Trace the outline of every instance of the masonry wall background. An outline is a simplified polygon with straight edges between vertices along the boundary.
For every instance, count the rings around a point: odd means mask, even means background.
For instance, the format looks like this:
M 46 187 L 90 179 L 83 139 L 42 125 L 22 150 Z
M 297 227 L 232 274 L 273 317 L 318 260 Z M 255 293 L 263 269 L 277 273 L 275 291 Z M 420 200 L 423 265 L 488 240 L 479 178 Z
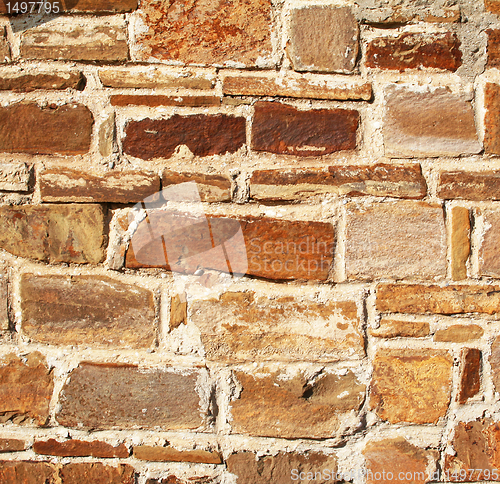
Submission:
M 0 5 L 0 357 L 0 483 L 290 483 L 303 471 L 303 482 L 333 482 L 332 473 L 354 483 L 500 480 L 500 322 L 500 47 L 500 0 L 363 0 L 341 3 L 318 0 L 84 0 L 63 3 L 60 15 L 9 15 L 7 3 Z M 186 181 L 198 182 L 204 210 L 214 228 L 240 224 L 247 248 L 248 274 L 236 280 L 212 270 L 192 276 L 183 293 L 170 269 L 195 272 L 180 260 L 161 260 L 161 246 L 150 243 L 147 221 L 132 207 L 162 189 Z M 180 231 L 177 249 L 198 241 L 180 219 L 154 208 L 148 215 L 161 229 Z M 361 470 L 375 473 L 366 479 Z

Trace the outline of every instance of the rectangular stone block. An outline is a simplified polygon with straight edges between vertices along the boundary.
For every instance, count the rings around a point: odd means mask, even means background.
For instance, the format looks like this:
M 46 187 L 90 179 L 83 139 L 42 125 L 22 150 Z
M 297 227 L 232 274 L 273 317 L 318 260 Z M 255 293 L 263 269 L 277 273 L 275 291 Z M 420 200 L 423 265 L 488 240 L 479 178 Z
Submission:
M 482 212 L 484 220 L 484 228 L 481 237 L 479 252 L 479 272 L 481 275 L 498 277 L 500 273 L 500 254 L 498 248 L 498 244 L 500 233 L 500 211 L 496 210 L 483 210 Z
M 29 186 L 31 175 L 31 168 L 24 163 L 17 163 L 13 162 L 11 163 L 0 163 L 0 191 L 19 192 L 25 192 L 29 190 Z
M 151 107 L 168 106 L 185 106 L 192 107 L 215 106 L 219 106 L 221 103 L 221 98 L 216 96 L 207 96 L 203 95 L 197 96 L 187 96 L 148 95 L 124 94 L 122 95 L 112 95 L 110 101 L 112 106 L 122 107 L 133 106 L 147 106 Z
M 485 87 L 485 107 L 486 111 L 484 119 L 485 130 L 484 139 L 485 153 L 500 155 L 500 84 L 487 83 Z
M 481 384 L 482 353 L 479 349 L 473 348 L 464 348 L 461 353 L 461 366 L 460 387 L 459 394 L 457 399 L 460 404 L 464 404 L 471 398 L 478 394 L 480 390 Z
M 222 175 L 194 173 L 181 173 L 168 170 L 164 170 L 162 176 L 162 188 L 174 186 L 181 183 L 196 183 L 196 185 L 201 201 L 206 202 L 222 202 L 231 201 L 232 194 L 230 177 L 226 175 Z
M 121 484 L 135 484 L 136 480 L 136 474 L 134 468 L 128 464 L 120 464 L 112 466 L 94 462 L 82 462 L 78 463 L 72 463 L 66 464 L 60 469 L 59 476 L 62 484 L 81 483 L 87 482 L 92 483 Z
M 479 201 L 486 200 L 500 200 L 500 171 L 481 171 L 475 172 L 455 171 L 449 172 L 442 172 L 439 177 L 438 196 L 443 199 L 459 199 Z
M 155 446 L 149 446 L 143 445 L 141 446 L 134 446 L 133 454 L 135 458 L 146 461 L 167 462 L 185 462 L 209 464 L 222 464 L 222 455 L 218 452 L 212 452 L 200 449 L 180 451 L 170 446 L 165 447 Z
M 31 274 L 23 274 L 20 289 L 23 333 L 34 341 L 47 344 L 64 345 L 90 345 L 98 347 L 150 348 L 154 345 L 156 334 L 154 301 L 152 292 L 134 285 L 125 284 L 107 277 L 95 276 L 38 276 Z
M 31 92 L 37 90 L 54 90 L 77 89 L 81 89 L 85 83 L 85 78 L 82 72 L 71 71 L 57 72 L 48 72 L 38 71 L 31 73 L 27 73 L 19 69 L 4 68 L 0 70 L 0 91 Z
M 45 441 L 36 441 L 33 445 L 33 450 L 38 454 L 65 457 L 86 457 L 88 456 L 100 458 L 125 458 L 129 457 L 129 452 L 127 448 L 123 443 L 116 446 L 100 441 L 84 441 L 76 439 L 72 439 L 61 442 L 54 439 L 49 439 Z
M 500 336 L 498 336 L 492 341 L 490 362 L 494 387 L 496 392 L 500 392 Z
M 462 207 L 452 207 L 452 214 L 451 255 L 451 262 L 452 280 L 462 280 L 467 278 L 467 263 L 470 253 L 470 243 L 471 227 L 469 209 Z
M 474 324 L 466 325 L 458 325 L 452 325 L 444 329 L 437 330 L 434 335 L 434 341 L 443 342 L 449 342 L 462 343 L 476 340 L 480 338 L 484 335 L 484 331 L 482 327 Z
M 289 361 L 316 361 L 325 362 L 364 356 L 364 342 L 357 307 L 355 301 L 338 301 L 318 302 L 301 298 L 284 297 L 278 298 L 258 297 L 252 292 L 224 293 L 219 299 L 195 300 L 189 304 L 189 318 L 199 329 L 206 356 L 209 360 L 220 361 L 251 361 L 266 360 Z
M 488 67 L 496 68 L 500 67 L 500 48 L 499 44 L 500 40 L 500 30 L 496 30 L 488 29 L 487 32 L 488 37 L 487 52 L 488 59 L 487 62 Z
M 0 482 L 12 484 L 55 484 L 57 481 L 57 470 L 55 465 L 46 462 L 24 461 L 14 461 L 6 460 L 4 461 L 0 461 Z
M 446 275 L 446 231 L 442 207 L 420 202 L 395 202 L 391 203 L 376 203 L 359 207 L 354 204 L 348 205 L 347 212 L 345 253 L 346 267 L 346 278 L 353 280 L 371 280 L 375 278 L 407 278 L 431 279 Z
M 7 438 L 0 438 L 0 452 L 3 453 L 16 452 L 25 450 L 27 444 L 23 440 Z
M 389 317 L 382 317 L 378 328 L 369 328 L 368 332 L 371 336 L 383 338 L 410 337 L 425 337 L 430 335 L 430 328 L 429 323 L 409 320 L 408 321 L 396 320 Z

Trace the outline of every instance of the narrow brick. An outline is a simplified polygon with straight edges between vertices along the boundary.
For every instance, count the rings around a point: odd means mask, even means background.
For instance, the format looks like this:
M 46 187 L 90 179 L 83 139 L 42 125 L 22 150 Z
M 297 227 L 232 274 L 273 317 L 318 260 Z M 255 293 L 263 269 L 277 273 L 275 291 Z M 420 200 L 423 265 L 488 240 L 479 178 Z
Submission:
M 500 286 L 486 285 L 454 285 L 443 287 L 432 285 L 428 286 L 416 284 L 380 284 L 377 289 L 377 309 L 382 312 L 406 313 L 415 314 L 433 313 L 438 314 L 455 314 L 478 313 L 494 314 L 500 311 Z
M 10 62 L 10 49 L 9 44 L 7 40 L 5 27 L 1 26 L 0 29 L 0 64 L 8 62 Z M 4 3 L 0 6 L 4 7 Z
M 183 183 L 196 183 L 196 185 L 201 201 L 206 202 L 220 202 L 231 201 L 232 192 L 231 189 L 231 180 L 229 176 L 225 175 L 217 175 L 197 173 L 182 173 L 169 170 L 164 170 L 162 176 L 162 187 L 164 188 Z
M 127 464 L 119 464 L 115 466 L 111 466 L 98 463 L 92 463 L 72 463 L 64 465 L 59 472 L 62 484 L 85 483 L 83 482 L 94 483 L 119 484 L 133 484 L 136 482 L 135 475 L 135 471 L 133 467 Z
M 112 155 L 114 149 L 116 130 L 116 124 L 115 126 L 116 117 L 115 112 L 111 112 L 101 124 L 99 128 L 98 138 L 99 142 L 99 152 L 102 157 L 107 157 Z
M 200 449 L 180 451 L 172 447 L 144 446 L 135 446 L 133 452 L 134 457 L 141 460 L 163 462 L 184 462 L 208 464 L 222 464 L 222 455 L 218 452 L 213 452 Z
M 403 24 L 412 23 L 419 20 L 425 22 L 459 22 L 461 17 L 460 7 L 455 0 L 445 3 L 432 0 L 423 0 L 416 3 L 412 0 L 383 1 L 383 3 L 377 0 L 356 4 L 362 7 L 357 17 L 365 23 L 374 25 L 379 28 L 381 23 L 383 28 L 393 28 L 394 24 Z
M 3 453 L 23 451 L 26 447 L 26 443 L 22 440 L 9 438 L 0 438 L 0 452 Z
M 364 343 L 356 303 L 352 301 L 330 301 L 323 303 L 299 298 L 287 297 L 276 298 L 258 297 L 252 292 L 224 293 L 219 299 L 193 301 L 189 306 L 190 319 L 199 328 L 207 359 L 218 361 L 255 361 L 259 360 L 318 361 L 324 362 L 364 356 Z
M 487 83 L 485 87 L 485 104 L 486 112 L 484 120 L 485 127 L 484 144 L 486 153 L 491 154 L 500 154 L 500 85 L 491 83 Z
M 58 483 L 56 469 L 54 465 L 47 462 L 21 461 L 0 461 L 0 482 L 8 484 L 54 484 Z
M 304 156 L 318 156 L 344 150 L 352 150 L 356 148 L 356 136 L 359 120 L 359 112 L 355 110 L 341 109 L 320 109 L 304 111 L 280 103 L 266 102 L 260 102 L 255 105 L 255 112 L 252 127 L 252 137 L 251 148 L 257 151 L 265 151 L 274 153 Z
M 500 235 L 500 211 L 496 210 L 485 210 L 482 212 L 484 220 L 484 227 L 481 239 L 479 251 L 479 272 L 481 275 L 497 277 L 500 273 L 500 255 L 498 249 L 498 242 Z
M 456 281 L 466 279 L 467 277 L 467 263 L 470 253 L 470 241 L 471 227 L 468 209 L 461 207 L 452 207 L 451 261 L 451 265 L 452 279 Z
M 394 424 L 402 422 L 409 422 L 419 424 L 435 423 L 446 414 L 451 396 L 451 372 L 453 364 L 453 359 L 447 351 L 433 350 L 400 350 L 384 349 L 378 351 L 373 363 L 374 367 L 370 393 L 371 397 L 370 406 L 378 414 L 380 418 Z
M 358 53 L 358 25 L 351 8 L 347 7 L 319 6 L 319 5 L 293 9 L 291 13 L 290 28 L 290 38 L 287 52 L 295 71 L 336 72 L 350 73 L 354 69 Z M 335 25 L 342 26 L 342 28 L 331 28 Z
M 53 389 L 53 374 L 48 368 L 44 357 L 39 352 L 32 352 L 22 359 L 12 354 L 5 356 L 0 364 L 0 421 L 4 423 L 12 418 L 18 423 L 32 420 L 37 424 L 42 426 L 46 424 L 49 417 L 49 405 Z
M 2 69 L 0 72 L 0 91 L 29 92 L 37 90 L 55 90 L 76 89 L 80 90 L 85 85 L 85 78 L 82 72 L 69 71 L 63 72 L 44 72 L 26 73 L 21 70 Z M 3 4 L 0 3 L 0 9 Z
M 60 442 L 54 439 L 50 439 L 46 441 L 36 441 L 33 445 L 33 450 L 38 454 L 65 457 L 86 457 L 88 456 L 100 458 L 126 458 L 130 455 L 127 447 L 123 444 L 115 446 L 101 441 L 83 441 L 75 439 Z
M 368 333 L 372 336 L 384 338 L 409 337 L 425 337 L 430 335 L 430 328 L 429 323 L 424 322 L 395 320 L 390 318 L 382 317 L 379 327 L 375 329 L 370 328 Z
M 58 2 L 58 5 L 60 12 L 70 12 L 74 13 L 78 12 L 93 13 L 123 13 L 132 11 L 136 9 L 138 5 L 138 0 L 67 0 Z M 0 14 L 8 14 L 9 10 L 5 4 L 7 2 L 2 2 L 0 5 Z M 38 11 L 38 6 L 35 7 Z
M 488 37 L 487 52 L 488 58 L 487 63 L 488 67 L 496 68 L 500 67 L 500 45 L 499 47 L 500 39 L 500 30 L 492 30 L 487 30 Z
M 462 54 L 460 48 L 460 42 L 457 35 L 452 33 L 436 34 L 405 33 L 397 37 L 384 37 L 375 39 L 368 44 L 366 56 L 366 67 L 402 71 L 409 69 L 415 69 L 430 68 L 455 72 L 462 65 Z
M 122 16 L 96 18 L 91 22 L 86 18 L 78 19 L 71 16 L 62 16 L 51 21 L 29 29 L 23 32 L 20 42 L 20 53 L 22 58 L 41 60 L 104 61 L 102 62 L 124 61 L 128 60 L 127 24 Z
M 120 107 L 133 106 L 147 106 L 151 107 L 166 106 L 184 106 L 193 107 L 214 106 L 218 106 L 222 103 L 220 97 L 209 95 L 189 96 L 179 95 L 175 96 L 157 95 L 112 95 L 110 99 L 111 105 Z
M 308 382 L 306 377 L 300 373 L 293 375 L 260 371 L 256 375 L 239 371 L 234 374 L 242 389 L 238 399 L 232 403 L 232 432 L 266 437 L 319 439 L 337 437 L 345 431 L 344 425 L 346 416 L 358 411 L 365 399 L 365 386 L 357 380 L 356 376 L 350 370 L 343 375 L 325 373 L 318 375 L 313 382 Z
M 137 203 L 160 190 L 160 181 L 159 176 L 151 172 L 131 171 L 120 171 L 114 170 L 99 174 L 93 174 L 86 171 L 80 171 L 67 168 L 46 169 L 39 177 L 41 198 L 46 202 L 102 202 L 125 203 Z
M 481 365 L 482 355 L 480 350 L 472 348 L 464 348 L 461 353 L 462 364 L 460 382 L 460 387 L 459 394 L 457 399 L 460 404 L 464 404 L 471 398 L 478 394 L 480 390 L 481 371 L 482 363 Z
M 495 391 L 500 393 L 500 338 L 498 335 L 493 341 L 491 349 L 490 366 L 491 364 L 492 375 Z
M 130 121 L 126 126 L 123 147 L 125 153 L 145 160 L 156 158 L 170 158 L 179 145 L 186 145 L 194 155 L 203 157 L 218 154 L 233 153 L 239 150 L 246 142 L 246 118 L 230 116 L 222 114 L 214 115 L 204 115 L 182 116 L 176 114 L 170 118 L 161 120 L 146 119 L 139 121 Z
M 0 330 L 8 330 L 10 326 L 9 319 L 9 312 L 8 289 L 8 285 L 7 272 L 4 266 L 0 264 Z
M 60 399 L 60 407 L 56 417 L 59 424 L 69 427 L 100 429 L 158 429 L 167 430 L 194 429 L 200 427 L 204 422 L 200 399 L 196 389 L 200 371 L 183 369 L 181 373 L 168 368 L 146 370 L 130 365 L 82 363 L 70 375 L 69 381 L 64 385 Z
M 482 327 L 477 325 L 472 324 L 470 325 L 452 325 L 447 328 L 436 331 L 434 336 L 434 340 L 440 342 L 450 342 L 461 343 L 476 340 L 480 338 L 484 335 L 484 331 Z
M 106 241 L 104 219 L 104 215 L 101 205 L 84 205 L 70 204 L 68 205 L 11 206 L 0 206 L 0 224 L 2 228 L 0 235 L 0 248 L 17 256 L 49 262 L 91 263 L 96 264 L 102 261 L 105 256 L 104 246 Z
M 445 88 L 438 88 L 424 92 L 416 92 L 404 87 L 389 86 L 385 91 L 386 107 L 383 130 L 385 150 L 386 156 L 399 157 L 425 157 L 454 156 L 479 153 L 482 148 L 477 136 L 474 117 L 474 113 L 471 103 L 459 96 L 451 93 Z
M 365 195 L 415 199 L 423 198 L 427 191 L 427 186 L 422 174 L 420 164 L 401 165 L 377 164 L 375 165 L 347 165 L 329 166 L 324 168 L 310 169 L 297 168 L 273 170 L 260 170 L 254 171 L 250 179 L 250 197 L 256 200 L 302 200 L 317 195 L 329 194 L 341 196 L 361 196 Z
M 395 202 L 382 204 L 376 203 L 359 208 L 354 204 L 349 205 L 347 211 L 346 246 L 346 277 L 352 280 L 371 280 L 375 278 L 388 277 L 395 278 L 416 277 L 424 279 L 435 278 L 446 275 L 446 232 L 442 207 L 420 202 Z
M 0 190 L 2 191 L 25 192 L 29 190 L 32 169 L 24 163 L 20 162 L 12 162 L 10 163 L 0 163 Z
M 500 200 L 500 171 L 483 171 L 477 172 L 454 171 L 450 172 L 444 172 L 439 175 L 438 196 L 443 199 L 459 199 L 479 201 L 488 200 Z
M 56 275 L 38 276 L 31 274 L 23 274 L 21 281 L 21 303 L 23 332 L 34 341 L 48 344 L 65 345 L 79 345 L 86 344 L 98 347 L 106 347 L 151 348 L 155 341 L 155 315 L 153 293 L 137 286 L 125 284 L 107 277 L 95 276 L 60 276 Z

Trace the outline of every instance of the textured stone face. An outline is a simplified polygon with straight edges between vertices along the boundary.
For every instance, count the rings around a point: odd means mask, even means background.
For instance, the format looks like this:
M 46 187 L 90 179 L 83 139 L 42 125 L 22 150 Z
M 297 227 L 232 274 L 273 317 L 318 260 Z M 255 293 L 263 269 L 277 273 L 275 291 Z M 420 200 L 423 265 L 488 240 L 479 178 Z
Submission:
M 490 361 L 492 372 L 493 381 L 495 388 L 496 392 L 500 392 L 500 337 L 497 336 L 494 340 L 492 344 L 491 354 Z
M 459 395 L 457 399 L 460 404 L 463 404 L 480 392 L 481 380 L 482 356 L 481 350 L 474 348 L 466 348 L 462 350 L 462 364 Z
M 63 466 L 60 472 L 60 476 L 63 484 L 67 483 L 86 482 L 113 484 L 133 484 L 136 482 L 135 477 L 135 472 L 133 467 L 127 464 L 119 464 L 116 466 L 110 466 L 99 463 L 73 463 Z
M 445 172 L 441 173 L 439 178 L 438 197 L 445 199 L 456 199 L 475 200 L 479 201 L 484 200 L 500 200 L 500 171 L 471 172 L 459 171 L 452 172 Z
M 220 97 L 208 95 L 192 96 L 141 95 L 133 94 L 129 95 L 124 94 L 120 95 L 112 95 L 110 100 L 112 106 L 147 106 L 151 107 L 168 106 L 186 106 L 193 107 L 218 106 L 222 103 Z
M 453 325 L 448 328 L 436 331 L 434 338 L 435 341 L 446 342 L 450 342 L 461 343 L 478 339 L 482 337 L 484 333 L 484 331 L 480 326 L 476 325 Z
M 10 48 L 6 38 L 6 31 L 4 26 L 0 27 L 0 64 L 11 61 L 10 60 Z
M 488 38 L 487 52 L 488 56 L 488 60 L 487 64 L 489 67 L 493 67 L 497 68 L 500 67 L 500 49 L 499 45 L 500 41 L 500 30 L 493 30 L 489 29 L 491 30 L 487 30 Z
M 470 254 L 470 236 L 471 230 L 469 209 L 462 207 L 452 207 L 452 224 L 451 247 L 451 267 L 453 280 L 461 280 L 467 278 L 467 266 L 466 264 Z
M 500 154 L 500 85 L 491 83 L 487 83 L 485 87 L 485 102 L 486 112 L 484 120 L 485 128 L 484 142 L 485 152 L 491 154 Z
M 137 55 L 140 61 L 147 61 L 152 58 L 180 62 L 184 64 L 219 65 L 270 66 L 274 64 L 271 42 L 271 0 L 237 0 L 229 2 L 222 0 L 147 0 L 141 2 L 139 13 L 143 27 L 137 38 L 139 46 Z
M 40 73 L 27 74 L 17 70 L 4 69 L 0 71 L 0 90 L 7 90 L 17 92 L 29 92 L 37 90 L 53 90 L 76 89 L 81 89 L 85 79 L 81 72 Z
M 500 235 L 500 212 L 495 210 L 484 210 L 483 212 L 485 229 L 482 238 L 479 253 L 479 268 L 480 274 L 497 277 L 500 273 L 500 254 L 498 248 L 498 242 Z
M 44 462 L 18 462 L 6 460 L 7 461 L 0 461 L 0 482 L 18 484 L 56 484 L 56 470 L 55 465 Z
M 290 36 L 288 51 L 294 70 L 298 71 L 341 72 L 348 73 L 354 70 L 358 52 L 358 25 L 350 7 L 314 6 L 300 8 L 293 9 L 291 13 Z
M 162 188 L 182 183 L 195 182 L 200 196 L 200 200 L 206 202 L 222 202 L 231 200 L 231 180 L 228 176 L 222 175 L 183 173 L 174 172 L 169 170 L 164 170 L 162 177 Z
M 8 294 L 7 273 L 2 265 L 0 265 L 0 330 L 8 330 L 9 328 L 8 300 Z
M 372 336 L 384 338 L 407 337 L 427 337 L 430 333 L 429 323 L 414 321 L 406 321 L 394 320 L 389 318 L 383 317 L 380 322 L 380 326 L 375 329 L 369 329 L 369 334 Z
M 25 163 L 0 163 L 0 190 L 5 191 L 22 191 L 20 192 L 28 191 L 29 187 L 31 170 Z
M 82 441 L 77 439 L 73 439 L 61 442 L 54 439 L 49 439 L 46 441 L 38 441 L 33 444 L 33 450 L 39 454 L 66 457 L 78 456 L 82 457 L 89 456 L 101 458 L 126 458 L 130 455 L 127 447 L 123 444 L 115 446 L 101 441 Z
M 148 461 L 167 462 L 185 462 L 211 464 L 222 464 L 222 455 L 218 452 L 212 452 L 200 449 L 185 451 L 179 451 L 172 447 L 144 446 L 135 446 L 134 449 L 133 454 L 135 458 Z
M 11 452 L 15 452 L 25 450 L 26 446 L 25 442 L 21 440 L 15 439 L 11 439 L 1 438 L 0 441 L 0 452 L 5 453 Z
M 374 361 L 374 369 L 371 387 L 371 406 L 383 420 L 387 420 L 391 423 L 408 422 L 420 424 L 435 423 L 446 414 L 450 400 L 451 388 L 451 373 L 453 360 L 448 352 L 436 350 L 413 350 L 409 355 L 407 350 L 384 350 L 378 352 Z
M 499 15 L 500 13 L 500 1 L 498 0 L 485 0 L 485 6 L 487 10 L 495 14 Z

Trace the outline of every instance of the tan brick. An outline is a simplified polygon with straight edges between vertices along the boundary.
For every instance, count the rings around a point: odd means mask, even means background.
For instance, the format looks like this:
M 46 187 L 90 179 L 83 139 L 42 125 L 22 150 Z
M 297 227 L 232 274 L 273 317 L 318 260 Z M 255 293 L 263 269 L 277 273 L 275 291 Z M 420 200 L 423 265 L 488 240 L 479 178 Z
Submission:
M 474 117 L 474 113 L 471 103 L 459 96 L 451 93 L 445 88 L 437 88 L 432 91 L 422 92 L 416 92 L 404 87 L 388 86 L 385 91 L 386 107 L 383 129 L 385 152 L 387 156 L 398 157 L 425 157 L 454 156 L 479 153 L 482 148 L 477 136 Z
M 0 438 L 0 452 L 3 453 L 23 451 L 26 447 L 26 443 L 22 440 L 9 438 Z
M 82 363 L 70 375 L 69 379 L 64 386 L 60 398 L 60 406 L 56 417 L 59 424 L 68 427 L 99 429 L 161 429 L 166 430 L 199 428 L 204 422 L 205 410 L 201 408 L 200 397 L 196 391 L 197 382 L 201 375 L 199 370 L 182 370 L 178 372 L 170 368 L 145 370 L 131 365 Z
M 500 171 L 487 171 L 475 172 L 454 171 L 450 172 L 444 172 L 439 175 L 438 197 L 445 199 L 459 199 L 480 201 L 485 200 L 500 200 Z
M 242 389 L 238 399 L 232 403 L 232 418 L 231 423 L 233 432 L 267 437 L 320 439 L 325 438 L 338 437 L 345 432 L 344 424 L 347 417 L 354 417 L 365 399 L 365 386 L 359 382 L 354 374 L 350 371 L 342 375 L 323 373 L 312 382 L 308 382 L 304 375 L 298 373 L 293 376 L 283 374 L 260 371 L 256 375 L 239 371 L 234 374 Z
M 391 423 L 408 422 L 419 424 L 435 423 L 446 414 L 451 396 L 451 374 L 453 363 L 453 359 L 447 351 L 433 350 L 398 350 L 384 349 L 378 351 L 373 364 L 374 368 L 371 386 L 371 397 L 370 406 L 383 420 L 387 420 Z
M 461 207 L 452 207 L 451 261 L 452 280 L 462 280 L 467 278 L 467 266 L 466 264 L 470 254 L 470 237 L 471 229 L 470 218 L 468 209 Z
M 370 328 L 368 333 L 372 336 L 384 338 L 407 337 L 427 337 L 430 333 L 430 328 L 429 323 L 424 322 L 395 320 L 383 317 L 378 328 L 374 329 Z
M 154 344 L 156 336 L 154 301 L 152 292 L 136 286 L 125 284 L 107 277 L 95 276 L 61 276 L 57 275 L 41 276 L 30 274 L 23 274 L 20 287 L 21 295 L 22 325 L 23 332 L 34 341 L 47 344 L 64 345 L 93 345 L 97 347 L 116 346 L 134 348 L 151 348 Z
M 24 163 L 20 162 L 13 162 L 11 163 L 0 163 L 0 190 L 5 191 L 16 191 L 25 192 L 29 190 L 32 169 Z
M 480 390 L 482 362 L 482 354 L 479 349 L 471 348 L 464 348 L 461 353 L 462 364 L 460 382 L 460 387 L 459 394 L 457 399 L 460 404 L 464 404 L 471 398 L 478 394 Z
M 46 462 L 22 461 L 0 461 L 0 482 L 8 484 L 56 484 L 58 481 L 56 475 L 56 469 L 54 465 Z
M 178 295 L 171 298 L 170 311 L 170 330 L 176 329 L 182 324 L 187 324 L 187 302 L 185 299 L 185 295 L 183 299 Z
M 138 5 L 138 0 L 63 0 L 57 3 L 60 11 L 61 12 L 67 12 L 106 13 L 120 13 L 129 12 L 136 9 Z M 0 6 L 0 14 L 4 14 L 9 13 L 9 10 L 3 2 Z M 38 11 L 38 6 L 36 6 L 36 11 Z
M 484 335 L 484 331 L 482 327 L 477 325 L 472 324 L 470 325 L 452 325 L 447 328 L 436 331 L 434 336 L 434 340 L 440 342 L 450 342 L 461 343 L 475 340 L 480 338 Z
M 189 96 L 183 95 L 172 96 L 162 95 L 150 95 L 125 94 L 121 95 L 112 95 L 110 99 L 111 105 L 120 107 L 133 106 L 147 106 L 151 107 L 168 106 L 185 106 L 192 107 L 215 106 L 219 106 L 221 103 L 221 99 L 219 96 L 207 95 Z
M 213 452 L 200 449 L 180 451 L 172 447 L 144 446 L 135 446 L 133 450 L 133 454 L 135 458 L 148 461 L 171 462 L 185 462 L 211 464 L 222 464 L 222 455 L 218 452 Z
M 54 90 L 77 89 L 81 89 L 85 82 L 85 78 L 82 72 L 69 71 L 63 72 L 49 72 L 37 71 L 31 74 L 18 69 L 10 69 L 6 68 L 0 70 L 0 90 L 19 92 L 31 92 L 37 90 Z
M 232 192 L 231 187 L 231 180 L 229 176 L 225 175 L 217 175 L 197 173 L 182 173 L 169 170 L 164 170 L 162 176 L 162 187 L 164 188 L 182 183 L 192 182 L 196 184 L 200 196 L 200 200 L 204 202 L 220 202 L 231 201 Z
M 500 235 L 500 211 L 494 210 L 483 210 L 484 222 L 484 230 L 482 234 L 479 251 L 479 274 L 484 275 L 498 277 L 500 273 L 500 255 L 498 249 L 498 242 Z
M 119 464 L 115 466 L 110 466 L 99 463 L 92 463 L 72 463 L 64 465 L 60 471 L 61 484 L 65 484 L 82 483 L 86 482 L 90 483 L 123 484 L 134 484 L 136 481 L 134 468 L 127 464 Z
M 127 447 L 123 444 L 115 446 L 101 441 L 85 441 L 73 439 L 60 442 L 54 439 L 49 439 L 45 441 L 36 441 L 33 445 L 33 449 L 37 454 L 67 457 L 84 457 L 89 456 L 101 458 L 126 458 L 130 455 Z
M 3 63 L 10 62 L 10 49 L 9 44 L 7 40 L 5 27 L 1 26 L 0 29 L 0 64 Z
M 382 204 L 376 203 L 359 208 L 354 204 L 349 205 L 347 211 L 346 246 L 345 253 L 347 278 L 353 280 L 370 280 L 374 278 L 403 278 L 407 277 L 424 279 L 437 278 L 446 274 L 446 232 L 442 207 L 420 202 L 395 202 Z
M 364 357 L 364 343 L 356 303 L 351 301 L 329 301 L 325 303 L 298 298 L 288 297 L 275 298 L 261 297 L 257 298 L 253 292 L 224 293 L 219 299 L 213 299 L 194 301 L 189 304 L 190 319 L 197 326 L 201 333 L 201 339 L 208 359 L 218 361 L 243 361 L 272 360 L 307 361 L 333 361 L 351 357 Z
M 350 73 L 354 69 L 358 53 L 358 24 L 350 7 L 318 6 L 308 6 L 291 10 L 290 37 L 287 51 L 295 71 L 338 72 Z M 342 28 L 332 28 L 332 26 L 342 26 Z
M 496 68 L 500 67 L 500 49 L 499 45 L 500 39 L 500 30 L 492 30 L 487 30 L 488 38 L 487 51 L 488 59 L 487 63 L 488 67 L 492 67 Z
M 115 127 L 116 116 L 114 112 L 109 114 L 106 118 L 101 124 L 99 128 L 98 138 L 99 142 L 99 152 L 102 157 L 107 157 L 112 155 L 114 148 L 116 132 L 116 125 Z
M 500 336 L 497 336 L 493 341 L 491 349 L 490 365 L 491 365 L 492 376 L 495 389 L 495 391 L 500 393 Z

